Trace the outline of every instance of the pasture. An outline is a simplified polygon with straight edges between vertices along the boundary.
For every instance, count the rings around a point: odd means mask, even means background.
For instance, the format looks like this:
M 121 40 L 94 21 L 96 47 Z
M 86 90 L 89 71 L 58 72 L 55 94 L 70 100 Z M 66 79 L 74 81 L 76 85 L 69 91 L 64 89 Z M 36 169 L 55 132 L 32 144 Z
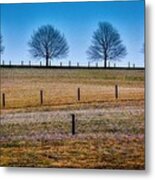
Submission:
M 61 69 L 47 69 L 43 68 L 37 69 L 29 68 L 21 69 L 1 68 L 1 127 L 0 125 L 1 133 L 0 139 L 1 143 L 1 166 L 54 167 L 89 168 L 126 169 L 144 169 L 145 165 L 144 150 L 144 70 L 105 70 Z M 71 114 L 75 114 L 76 119 L 75 128 L 75 135 L 71 135 Z M 43 90 L 43 104 L 40 104 L 40 90 Z M 115 85 L 118 85 L 118 99 L 115 98 Z M 2 94 L 5 93 L 5 108 L 2 103 Z M 77 97 L 77 89 L 80 88 L 80 101 Z

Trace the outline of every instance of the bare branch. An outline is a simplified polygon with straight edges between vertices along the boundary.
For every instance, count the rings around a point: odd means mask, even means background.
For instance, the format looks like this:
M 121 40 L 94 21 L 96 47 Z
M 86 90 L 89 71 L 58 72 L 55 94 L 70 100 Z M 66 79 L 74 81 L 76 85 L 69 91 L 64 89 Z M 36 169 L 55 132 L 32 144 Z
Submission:
M 104 60 L 105 68 L 107 65 L 107 60 L 118 60 L 126 56 L 127 53 L 126 48 L 122 43 L 122 41 L 120 38 L 120 36 L 116 29 L 114 29 L 112 25 L 110 23 L 104 22 L 103 23 L 99 23 L 99 27 L 94 33 L 92 39 L 92 44 L 89 48 L 87 52 L 88 56 L 89 59 L 98 61 L 100 60 Z
M 49 59 L 58 59 L 66 57 L 68 55 L 69 49 L 67 42 L 63 34 L 62 36 L 61 33 L 56 29 L 50 25 L 45 25 L 47 26 L 42 26 L 36 31 L 34 31 L 32 37 L 31 35 L 31 39 L 28 44 L 30 46 L 30 50 L 29 50 L 33 57 L 38 58 L 45 58 L 46 60 L 46 64 L 48 67 L 48 63 Z

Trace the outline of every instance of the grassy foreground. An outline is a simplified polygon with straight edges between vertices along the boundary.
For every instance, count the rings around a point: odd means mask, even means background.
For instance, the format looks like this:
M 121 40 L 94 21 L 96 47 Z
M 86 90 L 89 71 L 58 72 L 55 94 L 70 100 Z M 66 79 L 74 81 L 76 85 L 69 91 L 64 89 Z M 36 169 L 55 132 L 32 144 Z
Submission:
M 75 70 L 43 70 L 31 69 L 27 70 L 15 69 L 1 69 L 1 91 L 7 93 L 7 103 L 6 108 L 1 108 L 0 143 L 1 143 L 0 152 L 0 166 L 27 167 L 48 167 L 93 168 L 120 169 L 145 169 L 144 125 L 144 71 L 129 71 Z M 44 107 L 40 105 L 32 94 L 37 92 L 43 88 L 46 93 L 46 99 Z M 73 112 L 76 116 L 76 135 L 71 135 L 71 115 Z M 120 85 L 121 89 L 118 100 L 116 101 L 113 94 L 113 87 L 116 83 Z M 82 98 L 80 104 L 76 99 L 76 87 L 82 87 Z M 57 94 L 59 94 L 61 101 L 59 100 Z M 27 93 L 30 97 L 25 95 Z

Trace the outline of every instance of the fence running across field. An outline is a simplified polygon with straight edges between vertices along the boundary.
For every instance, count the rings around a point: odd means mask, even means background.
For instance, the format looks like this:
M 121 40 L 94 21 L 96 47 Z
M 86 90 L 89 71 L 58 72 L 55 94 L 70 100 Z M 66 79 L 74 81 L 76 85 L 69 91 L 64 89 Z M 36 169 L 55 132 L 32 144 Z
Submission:
M 30 92 L 23 91 L 23 93 L 21 93 L 14 95 L 13 93 L 9 94 L 2 92 L 1 97 L 1 107 L 4 108 L 17 108 L 30 107 L 41 106 L 46 105 L 44 106 L 61 105 L 67 105 L 81 103 L 101 102 L 106 101 L 113 101 L 118 99 L 123 100 L 139 100 L 144 99 L 144 89 L 142 88 L 132 88 L 134 87 L 126 88 L 120 87 L 116 84 L 112 89 L 112 86 L 102 90 L 102 88 L 95 91 L 93 89 L 92 93 L 90 88 L 88 91 L 84 90 L 83 92 L 83 88 L 78 87 L 75 92 L 73 95 L 73 93 L 75 89 L 71 89 L 73 90 L 68 94 L 70 95 L 65 95 L 65 91 L 67 94 L 67 89 L 55 93 L 51 91 L 47 90 L 41 90 L 36 94 L 34 94 L 36 91 L 31 94 Z
M 88 64 L 84 65 L 83 65 L 78 62 L 76 63 L 78 64 L 73 63 L 70 61 L 68 61 L 68 64 L 67 64 L 60 62 L 60 64 L 57 64 L 55 65 L 50 62 L 48 67 L 43 64 L 41 60 L 39 63 L 40 64 L 32 64 L 31 60 L 30 62 L 29 60 L 28 63 L 23 61 L 22 60 L 20 64 L 13 64 L 11 60 L 7 63 L 3 60 L 2 59 L 0 66 L 1 67 L 30 67 L 37 68 L 41 67 L 48 68 L 91 68 L 89 69 L 94 68 L 104 68 L 104 66 L 97 62 L 92 64 L 92 62 L 88 62 Z M 121 66 L 115 63 L 112 63 L 109 61 L 106 68 L 119 68 L 136 69 L 144 69 L 144 67 L 135 66 L 137 65 L 135 63 L 131 64 L 129 61 L 126 65 Z
M 26 136 L 29 136 L 29 138 L 35 137 L 36 133 L 36 139 L 48 136 L 55 138 L 63 138 L 67 135 L 77 135 L 75 134 L 89 136 L 90 134 L 94 136 L 99 135 L 105 136 L 105 132 L 109 133 L 114 132 L 124 132 L 124 134 L 129 133 L 129 131 L 136 133 L 138 131 L 142 132 L 143 126 L 138 125 L 145 123 L 138 117 L 143 116 L 144 111 L 143 106 L 139 106 L 133 107 L 131 105 L 129 110 L 128 106 L 119 107 L 104 109 L 103 108 L 93 109 L 73 110 L 66 111 L 66 110 L 45 111 L 43 112 L 16 113 L 8 114 L 2 114 L 2 118 L 1 123 L 2 126 L 8 125 L 8 128 L 17 128 L 18 130 L 13 129 L 12 130 L 16 138 L 21 137 L 20 130 L 22 131 L 23 138 Z M 24 127 L 23 131 L 21 128 L 19 130 L 19 126 L 23 126 Z M 130 128 L 126 132 L 128 125 L 130 125 Z M 14 124 L 14 126 L 9 126 L 9 124 Z M 12 138 L 12 133 L 10 133 L 10 138 Z M 134 131 L 135 126 L 137 129 L 137 131 Z M 31 134 L 32 131 L 33 137 Z M 132 123 L 132 130 L 131 128 Z M 3 137 L 6 138 L 6 136 Z

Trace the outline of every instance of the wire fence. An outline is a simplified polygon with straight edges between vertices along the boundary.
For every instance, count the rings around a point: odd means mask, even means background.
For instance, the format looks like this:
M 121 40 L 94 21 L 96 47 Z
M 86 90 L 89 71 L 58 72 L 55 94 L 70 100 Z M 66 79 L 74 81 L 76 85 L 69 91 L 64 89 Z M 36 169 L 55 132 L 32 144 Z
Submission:
M 85 103 L 102 102 L 106 101 L 127 100 L 133 100 L 144 99 L 144 88 L 142 87 L 125 87 L 117 85 L 114 86 L 102 86 L 99 88 L 86 89 L 86 87 L 77 87 L 69 89 L 65 88 L 60 90 L 56 88 L 55 91 L 50 89 L 41 89 L 40 91 L 34 90 L 35 91 L 31 90 L 30 91 L 26 90 L 3 92 L 1 94 L 1 108 L 21 108 L 25 107 L 46 106 L 53 106 L 78 104 L 79 103 Z
M 80 62 L 74 63 L 73 63 L 70 61 L 67 62 L 69 63 L 64 63 L 62 62 L 55 64 L 50 62 L 48 68 L 50 67 L 57 68 L 105 68 L 101 63 L 96 62 L 95 64 L 95 62 L 91 63 L 93 62 L 89 62 L 86 64 L 80 64 Z M 47 66 L 41 61 L 37 63 L 33 63 L 30 61 L 24 62 L 23 60 L 19 63 L 18 64 L 14 63 L 10 60 L 9 62 L 4 62 L 6 61 L 2 60 L 0 66 L 3 67 L 46 67 L 47 69 Z M 139 68 L 144 68 L 144 67 L 136 65 L 135 63 L 127 62 L 126 64 L 120 65 L 119 63 L 113 62 L 108 61 L 107 63 L 107 67 L 106 68 L 126 68 L 130 69 Z

